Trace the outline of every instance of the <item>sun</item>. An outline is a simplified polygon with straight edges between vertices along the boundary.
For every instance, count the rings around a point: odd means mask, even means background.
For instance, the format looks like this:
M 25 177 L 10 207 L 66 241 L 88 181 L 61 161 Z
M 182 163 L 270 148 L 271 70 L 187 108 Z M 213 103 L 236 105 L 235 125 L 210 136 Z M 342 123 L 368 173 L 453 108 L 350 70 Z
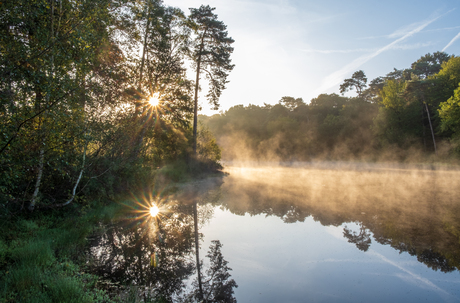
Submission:
M 157 94 L 155 94 L 150 97 L 149 96 L 148 103 L 153 107 L 154 107 L 158 106 L 160 102 L 159 97 L 159 95 Z
M 157 216 L 159 212 L 159 208 L 155 205 L 151 206 L 153 207 L 150 207 L 149 211 L 151 216 L 153 217 Z

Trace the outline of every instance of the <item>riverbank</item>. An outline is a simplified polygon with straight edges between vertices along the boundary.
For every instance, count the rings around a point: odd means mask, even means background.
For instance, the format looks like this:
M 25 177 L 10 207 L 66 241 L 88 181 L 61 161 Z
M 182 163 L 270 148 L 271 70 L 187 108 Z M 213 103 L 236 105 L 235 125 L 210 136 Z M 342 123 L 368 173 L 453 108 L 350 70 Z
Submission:
M 194 176 L 176 174 L 177 168 L 172 167 L 160 172 L 151 186 L 142 193 L 134 193 L 128 192 L 113 198 L 111 202 L 90 201 L 86 198 L 63 208 L 43 210 L 28 212 L 23 211 L 13 215 L 0 223 L 0 302 L 44 302 L 137 302 L 136 295 L 127 285 L 121 287 L 103 279 L 99 276 L 91 272 L 88 262 L 87 249 L 93 236 L 102 233 L 105 227 L 111 224 L 129 208 L 134 209 L 138 201 L 134 198 L 141 195 L 158 197 L 170 195 L 189 187 L 201 188 L 200 184 L 207 178 L 218 179 L 224 173 L 216 172 Z M 172 173 L 177 178 L 171 178 Z

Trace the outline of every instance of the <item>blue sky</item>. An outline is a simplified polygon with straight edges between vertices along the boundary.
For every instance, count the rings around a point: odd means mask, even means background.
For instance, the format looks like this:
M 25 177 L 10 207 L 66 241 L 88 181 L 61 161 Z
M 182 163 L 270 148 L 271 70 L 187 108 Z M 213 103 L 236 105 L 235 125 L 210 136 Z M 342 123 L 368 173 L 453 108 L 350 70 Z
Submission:
M 236 66 L 229 76 L 230 81 L 220 100 L 222 111 L 238 104 L 275 104 L 284 96 L 301 97 L 307 103 L 321 93 L 339 93 L 339 86 L 345 78 L 349 78 L 357 70 L 363 70 L 369 81 L 379 76 L 383 76 L 395 68 L 400 69 L 407 68 L 415 61 L 425 54 L 441 51 L 460 56 L 460 0 L 412 1 L 407 0 L 375 1 L 354 0 L 349 1 L 329 0 L 316 1 L 284 0 L 251 1 L 247 0 L 209 0 L 205 2 L 197 0 L 164 0 L 165 4 L 180 8 L 188 14 L 190 7 L 199 7 L 202 3 L 216 8 L 215 13 L 228 27 L 228 34 L 235 40 L 232 61 Z M 205 100 L 201 97 L 202 114 L 212 115 L 218 111 L 211 111 Z

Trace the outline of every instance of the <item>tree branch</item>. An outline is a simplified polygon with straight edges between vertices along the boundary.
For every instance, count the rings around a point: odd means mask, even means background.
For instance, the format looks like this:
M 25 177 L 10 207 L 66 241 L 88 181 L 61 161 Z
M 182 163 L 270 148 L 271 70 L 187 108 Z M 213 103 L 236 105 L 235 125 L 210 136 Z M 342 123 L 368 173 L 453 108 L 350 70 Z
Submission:
M 43 113 L 51 108 L 55 105 L 61 100 L 68 95 L 77 89 L 78 88 L 74 88 L 59 98 L 57 99 L 47 107 L 44 108 L 35 114 L 31 117 L 26 119 L 19 124 L 13 136 L 8 141 L 0 150 L 0 155 L 7 147 L 17 136 L 20 130 L 24 124 L 34 119 Z

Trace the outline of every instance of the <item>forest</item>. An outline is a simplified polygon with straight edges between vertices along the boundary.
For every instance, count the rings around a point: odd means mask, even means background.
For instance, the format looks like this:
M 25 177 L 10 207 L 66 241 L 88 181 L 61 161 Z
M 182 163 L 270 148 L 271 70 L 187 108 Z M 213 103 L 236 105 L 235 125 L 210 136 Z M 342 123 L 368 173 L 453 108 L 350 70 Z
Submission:
M 307 103 L 301 98 L 283 96 L 276 105 L 266 104 L 262 106 L 251 105 L 245 106 L 241 105 L 235 106 L 222 113 L 211 116 L 200 116 L 201 121 L 212 130 L 222 150 L 222 157 L 226 160 L 260 160 L 291 161 L 334 160 L 416 162 L 455 162 L 459 155 L 460 121 L 460 58 L 443 52 L 427 53 L 411 64 L 408 68 L 400 70 L 396 69 L 369 82 L 363 70 L 357 71 L 341 83 L 339 94 L 321 94 Z M 343 96 L 348 92 L 355 96 Z
M 218 168 L 219 150 L 205 130 L 199 129 L 192 122 L 197 109 L 198 74 L 205 72 L 211 78 L 207 99 L 217 107 L 220 94 L 225 87 L 227 73 L 233 68 L 230 58 L 233 40 L 227 36 L 226 28 L 209 6 L 193 9 L 188 17 L 178 9 L 165 6 L 161 1 L 105 1 L 16 1 L 2 4 L 0 70 L 2 77 L 0 92 L 1 107 L 0 165 L 1 169 L 0 196 L 2 207 L 8 210 L 13 203 L 16 208 L 61 207 L 80 195 L 100 195 L 108 197 L 115 192 L 123 191 L 152 178 L 156 170 L 172 163 L 176 165 L 170 173 L 173 179 L 184 172 Z M 196 82 L 186 78 L 187 68 L 193 68 L 197 75 Z

